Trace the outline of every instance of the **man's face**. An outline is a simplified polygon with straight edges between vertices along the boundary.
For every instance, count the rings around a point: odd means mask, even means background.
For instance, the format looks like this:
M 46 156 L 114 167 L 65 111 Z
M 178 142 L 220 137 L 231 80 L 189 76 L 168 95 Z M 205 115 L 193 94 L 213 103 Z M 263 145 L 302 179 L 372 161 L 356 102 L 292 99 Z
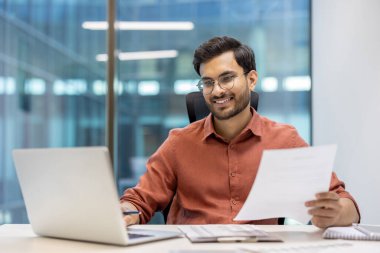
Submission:
M 236 62 L 233 52 L 229 51 L 218 56 L 205 63 L 200 64 L 200 68 L 201 78 L 204 80 L 216 80 L 214 87 L 211 93 L 206 95 L 204 92 L 204 98 L 209 109 L 215 118 L 219 120 L 227 120 L 237 115 L 245 109 L 247 108 L 250 102 L 250 91 L 254 89 L 257 77 L 256 71 L 250 71 L 246 76 L 242 67 Z M 218 80 L 223 79 L 224 75 L 230 78 L 233 76 L 233 86 L 230 90 L 222 89 L 218 84 Z

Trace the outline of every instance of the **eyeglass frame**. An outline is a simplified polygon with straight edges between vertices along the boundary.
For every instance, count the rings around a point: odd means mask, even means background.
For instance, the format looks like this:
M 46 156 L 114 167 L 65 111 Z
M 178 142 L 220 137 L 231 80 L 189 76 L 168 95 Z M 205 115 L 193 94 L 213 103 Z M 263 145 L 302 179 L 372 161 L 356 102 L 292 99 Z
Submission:
M 206 95 L 208 95 L 212 93 L 215 87 L 216 82 L 218 86 L 222 89 L 228 91 L 226 90 L 230 90 L 234 87 L 235 83 L 235 79 L 243 75 L 247 75 L 250 71 L 248 72 L 243 72 L 242 74 L 238 74 L 233 76 L 231 82 L 233 82 L 231 88 L 226 88 L 221 86 L 220 83 L 220 78 L 222 78 L 233 73 L 234 72 L 230 72 L 224 73 L 219 76 L 218 76 L 217 80 L 209 78 L 212 82 L 213 84 L 213 86 L 210 92 L 208 93 L 204 93 L 204 88 L 202 88 L 202 84 L 200 83 L 204 83 L 203 79 L 200 79 L 197 84 L 196 86 L 198 87 L 199 91 Z

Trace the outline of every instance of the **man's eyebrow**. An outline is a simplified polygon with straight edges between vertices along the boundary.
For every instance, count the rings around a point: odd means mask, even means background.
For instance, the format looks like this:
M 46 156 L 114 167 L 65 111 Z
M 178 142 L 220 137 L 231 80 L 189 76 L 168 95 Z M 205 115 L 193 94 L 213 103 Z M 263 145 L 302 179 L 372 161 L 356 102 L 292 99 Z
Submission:
M 234 71 L 225 71 L 221 73 L 218 77 L 225 76 L 225 75 L 229 75 L 233 74 L 236 75 L 236 72 Z
M 234 74 L 232 75 L 236 75 L 236 72 L 235 71 L 227 70 L 229 71 L 225 71 L 220 74 L 219 74 L 218 78 L 222 76 Z M 206 76 L 205 76 L 200 79 L 204 80 L 209 79 L 213 80 L 213 78 Z
M 204 76 L 200 78 L 203 80 L 214 80 L 212 78 L 207 76 Z

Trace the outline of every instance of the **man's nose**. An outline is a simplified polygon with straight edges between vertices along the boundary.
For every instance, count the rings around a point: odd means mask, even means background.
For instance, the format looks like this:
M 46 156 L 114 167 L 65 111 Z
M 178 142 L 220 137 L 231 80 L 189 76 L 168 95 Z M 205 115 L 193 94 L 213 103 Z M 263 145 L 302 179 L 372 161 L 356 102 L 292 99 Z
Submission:
M 224 94 L 225 90 L 221 88 L 222 87 L 218 84 L 220 83 L 216 81 L 214 84 L 213 91 L 211 92 L 215 95 L 217 95 Z

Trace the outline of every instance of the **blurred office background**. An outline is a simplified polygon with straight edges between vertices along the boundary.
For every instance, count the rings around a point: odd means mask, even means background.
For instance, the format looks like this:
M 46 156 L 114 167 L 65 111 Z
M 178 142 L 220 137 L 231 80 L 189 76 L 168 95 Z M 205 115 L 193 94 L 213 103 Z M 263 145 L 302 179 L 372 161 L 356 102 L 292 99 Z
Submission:
M 185 105 L 185 94 L 195 90 L 198 77 L 192 67 L 193 51 L 200 43 L 214 36 L 223 35 L 233 36 L 255 49 L 260 80 L 256 90 L 260 95 L 259 112 L 275 120 L 294 125 L 307 142 L 311 143 L 310 18 L 310 0 L 304 0 L 149 0 L 116 0 L 116 65 L 112 70 L 115 75 L 116 110 L 115 125 L 115 173 L 120 193 L 127 187 L 133 186 L 144 171 L 146 158 L 154 152 L 167 136 L 170 129 L 186 126 L 188 121 Z M 0 223 L 28 223 L 27 216 L 13 165 L 11 153 L 13 148 L 97 146 L 106 146 L 106 114 L 107 22 L 107 0 L 62 1 L 58 0 L 0 0 Z M 172 27 L 137 27 L 136 22 L 174 22 Z

